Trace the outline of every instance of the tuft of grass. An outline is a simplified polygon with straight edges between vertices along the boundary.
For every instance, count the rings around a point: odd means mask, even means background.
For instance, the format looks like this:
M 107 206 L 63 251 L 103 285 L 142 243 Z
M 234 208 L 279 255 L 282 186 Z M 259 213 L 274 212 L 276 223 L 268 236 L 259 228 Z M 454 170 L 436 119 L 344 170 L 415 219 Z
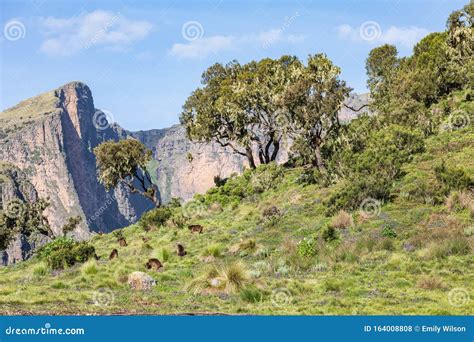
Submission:
M 417 287 L 427 290 L 431 290 L 442 289 L 446 286 L 444 284 L 439 278 L 432 276 L 422 276 L 417 282 Z
M 340 228 L 338 229 L 348 228 L 353 226 L 353 220 L 352 215 L 347 212 L 343 210 L 341 210 L 332 218 L 331 222 L 331 226 L 334 228 Z
M 216 258 L 221 256 L 222 254 L 222 246 L 219 244 L 212 244 L 208 246 L 207 246 L 203 254 L 205 256 L 212 256 Z
M 240 298 L 244 301 L 250 303 L 257 303 L 262 301 L 263 299 L 263 294 L 259 289 L 254 286 L 247 286 L 240 291 Z
M 236 262 L 232 263 L 225 266 L 222 271 L 222 274 L 226 284 L 226 288 L 229 292 L 238 291 L 250 280 L 247 269 L 241 261 Z
M 162 262 L 168 262 L 170 258 L 171 253 L 170 252 L 167 248 L 162 248 L 158 253 L 158 259 Z
M 86 275 L 91 275 L 96 274 L 98 273 L 98 269 L 96 261 L 91 259 L 92 260 L 90 260 L 83 264 L 81 269 L 83 274 Z

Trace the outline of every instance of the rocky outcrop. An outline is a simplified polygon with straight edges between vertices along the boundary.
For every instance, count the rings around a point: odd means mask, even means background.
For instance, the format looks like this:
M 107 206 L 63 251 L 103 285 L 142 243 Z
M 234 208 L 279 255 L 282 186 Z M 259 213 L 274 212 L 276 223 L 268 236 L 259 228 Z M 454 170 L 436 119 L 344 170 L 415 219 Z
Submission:
M 55 234 L 60 234 L 63 225 L 67 218 L 73 216 L 82 216 L 82 222 L 73 234 L 80 239 L 87 237 L 91 231 L 100 232 L 108 232 L 136 221 L 144 211 L 152 207 L 152 203 L 135 194 L 131 194 L 122 188 L 108 192 L 96 179 L 96 162 L 92 151 L 94 147 L 106 140 L 119 140 L 121 131 L 115 126 L 109 125 L 102 111 L 95 109 L 91 92 L 85 84 L 78 82 L 71 82 L 55 90 L 25 101 L 12 108 L 0 113 L 0 121 L 2 132 L 0 160 L 11 163 L 22 170 L 36 190 L 39 197 L 48 199 L 51 205 L 47 209 L 45 214 Z
M 34 202 L 38 200 L 38 196 L 36 190 L 23 173 L 12 165 L 0 162 L 0 211 L 9 211 L 7 215 L 16 215 L 20 214 L 20 208 L 15 206 L 11 206 L 12 203 L 18 203 L 15 201 L 20 201 L 20 203 L 29 202 Z M 38 247 L 51 240 L 46 236 L 38 234 L 32 234 L 29 236 L 25 236 L 18 233 L 13 238 L 5 250 L 0 250 L 0 265 L 8 265 L 26 259 L 31 256 L 33 251 Z

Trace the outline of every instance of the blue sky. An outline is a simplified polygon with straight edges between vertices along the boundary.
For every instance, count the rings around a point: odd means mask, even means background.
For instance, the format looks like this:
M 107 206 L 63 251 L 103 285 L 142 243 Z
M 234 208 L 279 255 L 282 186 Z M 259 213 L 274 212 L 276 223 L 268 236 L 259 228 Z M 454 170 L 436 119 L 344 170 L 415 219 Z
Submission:
M 216 62 L 226 62 L 236 59 L 241 63 L 268 57 L 278 57 L 284 54 L 296 55 L 304 60 L 308 54 L 324 52 L 343 70 L 342 77 L 358 92 L 365 92 L 365 59 L 372 48 L 385 43 L 397 45 L 401 55 L 410 54 L 414 43 L 430 32 L 444 30 L 446 18 L 453 10 L 461 8 L 467 1 L 448 0 L 336 1 L 231 1 L 213 0 L 191 1 L 114 1 L 2 0 L 0 5 L 2 32 L 0 39 L 1 74 L 0 109 L 6 109 L 27 98 L 74 80 L 84 81 L 92 90 L 96 107 L 110 112 L 117 123 L 130 130 L 161 128 L 177 123 L 182 104 L 193 89 L 199 86 L 201 72 Z

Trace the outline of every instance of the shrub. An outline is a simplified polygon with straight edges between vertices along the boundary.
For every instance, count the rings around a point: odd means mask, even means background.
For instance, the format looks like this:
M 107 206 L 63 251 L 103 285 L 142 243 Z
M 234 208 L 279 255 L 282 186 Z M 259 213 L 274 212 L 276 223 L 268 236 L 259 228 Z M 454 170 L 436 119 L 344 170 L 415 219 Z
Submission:
M 335 228 L 331 226 L 327 226 L 323 231 L 322 233 L 322 237 L 324 241 L 329 242 L 333 241 L 338 239 L 338 235 L 336 230 Z
M 446 166 L 444 160 L 440 165 L 436 166 L 434 170 L 437 181 L 443 186 L 446 194 L 453 190 L 461 190 L 468 189 L 474 186 L 474 180 L 469 177 L 464 170 L 456 168 L 451 168 Z
M 352 226 L 353 222 L 352 215 L 347 212 L 343 210 L 340 210 L 336 216 L 332 218 L 331 225 L 332 227 L 337 228 L 348 228 Z
M 262 219 L 264 223 L 268 226 L 272 226 L 276 224 L 282 215 L 279 209 L 275 206 L 271 206 L 266 208 L 265 208 L 262 213 Z
M 450 194 L 446 200 L 446 205 L 447 209 L 453 212 L 457 212 L 466 209 L 468 209 L 471 214 L 474 215 L 474 199 L 471 193 L 467 191 L 455 191 L 450 193 Z
M 140 220 L 141 226 L 146 230 L 150 229 L 150 227 L 158 227 L 163 226 L 166 222 L 171 216 L 173 212 L 169 208 L 165 207 L 160 207 L 151 210 L 145 213 Z
M 297 252 L 300 257 L 309 258 L 315 256 L 317 253 L 316 246 L 316 242 L 314 238 L 306 238 L 306 237 L 298 243 L 296 249 L 297 247 Z
M 86 242 L 77 242 L 69 238 L 61 237 L 42 247 L 38 252 L 39 258 L 45 261 L 50 268 L 55 269 L 64 269 L 65 267 L 69 267 L 77 263 L 82 263 L 95 256 L 95 251 L 94 247 Z
M 397 234 L 390 225 L 385 225 L 383 228 L 382 232 L 382 236 L 388 238 L 396 238 L 397 236 Z
M 297 178 L 295 182 L 298 184 L 304 185 L 304 186 L 318 183 L 318 181 L 315 170 L 313 169 L 304 169 Z
M 123 231 L 122 229 L 118 229 L 114 231 L 112 232 L 114 233 L 112 233 L 114 237 L 118 240 L 122 239 L 123 237 L 124 239 Z

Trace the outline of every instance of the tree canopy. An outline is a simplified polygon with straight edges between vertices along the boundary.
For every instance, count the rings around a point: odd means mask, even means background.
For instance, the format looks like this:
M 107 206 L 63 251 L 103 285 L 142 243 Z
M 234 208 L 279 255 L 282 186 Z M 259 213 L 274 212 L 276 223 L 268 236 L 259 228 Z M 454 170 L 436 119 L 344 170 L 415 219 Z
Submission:
M 152 182 L 151 178 L 146 168 L 147 164 L 152 159 L 152 152 L 146 148 L 143 144 L 134 139 L 125 139 L 117 142 L 113 141 L 107 141 L 94 148 L 94 153 L 97 159 L 98 175 L 99 181 L 105 186 L 107 190 L 114 188 L 120 184 L 126 187 L 133 193 L 138 193 L 151 200 L 158 206 L 160 203 L 158 189 Z

